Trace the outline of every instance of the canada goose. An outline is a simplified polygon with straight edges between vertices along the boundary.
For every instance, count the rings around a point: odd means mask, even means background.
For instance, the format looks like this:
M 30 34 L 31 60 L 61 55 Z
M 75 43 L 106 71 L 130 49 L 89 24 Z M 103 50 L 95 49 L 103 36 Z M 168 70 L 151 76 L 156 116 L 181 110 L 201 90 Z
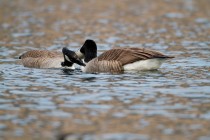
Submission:
M 96 57 L 97 53 L 97 48 L 96 43 L 92 40 L 86 40 L 86 41 L 80 50 L 80 53 L 77 53 L 78 57 L 81 58 L 85 57 L 84 58 L 85 63 L 76 63 L 82 66 L 86 66 L 81 70 L 84 72 L 90 73 L 101 72 L 107 72 L 116 73 L 126 71 L 132 71 L 151 70 L 155 70 L 159 68 L 164 61 L 170 58 L 175 58 L 172 56 L 168 56 L 156 51 L 142 48 L 116 48 L 106 51 L 100 55 L 101 56 Z M 72 57 L 67 55 L 66 59 L 67 58 L 71 60 L 75 58 L 69 58 Z M 66 47 L 66 51 L 68 50 Z
M 80 59 L 77 59 L 77 57 L 76 53 L 80 54 L 80 51 L 76 52 L 70 51 L 71 50 L 66 51 L 65 48 L 61 51 L 63 52 L 54 51 L 44 50 L 32 50 L 25 53 L 20 56 L 19 59 L 21 59 L 20 63 L 24 66 L 26 67 L 35 68 L 57 68 L 66 67 L 70 69 L 75 69 L 73 64 L 75 63 L 79 63 Z M 72 63 L 68 58 L 66 59 L 65 60 L 66 55 L 70 56 L 75 59 L 72 59 Z M 80 57 L 82 57 L 81 55 Z

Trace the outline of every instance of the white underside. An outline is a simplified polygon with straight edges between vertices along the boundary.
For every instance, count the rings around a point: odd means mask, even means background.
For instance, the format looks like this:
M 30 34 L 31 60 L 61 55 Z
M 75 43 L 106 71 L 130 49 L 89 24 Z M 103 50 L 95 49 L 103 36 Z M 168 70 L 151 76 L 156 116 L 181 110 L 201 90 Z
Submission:
M 150 70 L 155 70 L 159 68 L 160 68 L 161 64 L 166 60 L 164 59 L 149 59 L 147 60 L 141 60 L 133 63 L 127 64 L 123 66 L 125 72 L 126 71 L 135 71 Z
M 137 71 L 152 70 L 157 70 L 165 60 L 166 60 L 168 59 L 164 59 L 156 58 L 157 59 L 152 59 L 142 60 L 132 63 L 124 65 L 123 67 L 124 71 Z M 80 67 L 83 72 L 86 72 L 86 68 L 83 66 Z

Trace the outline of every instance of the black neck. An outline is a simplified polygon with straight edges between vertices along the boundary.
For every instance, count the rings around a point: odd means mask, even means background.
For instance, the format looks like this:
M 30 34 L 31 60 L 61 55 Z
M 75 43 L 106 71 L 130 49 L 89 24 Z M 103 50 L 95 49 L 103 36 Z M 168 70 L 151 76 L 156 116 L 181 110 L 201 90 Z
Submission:
M 80 52 L 84 54 L 85 56 L 84 61 L 87 63 L 93 59 L 97 57 L 97 47 L 96 43 L 92 40 L 88 40 L 90 39 L 86 40 L 84 44 L 80 50 Z

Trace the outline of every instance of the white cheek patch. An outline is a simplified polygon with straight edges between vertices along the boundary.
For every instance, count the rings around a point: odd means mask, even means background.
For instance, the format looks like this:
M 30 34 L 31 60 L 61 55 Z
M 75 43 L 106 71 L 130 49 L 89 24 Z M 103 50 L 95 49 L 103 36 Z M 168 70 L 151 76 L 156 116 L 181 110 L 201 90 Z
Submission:
M 64 55 L 65 59 L 70 62 L 71 62 L 71 61 L 68 56 Z

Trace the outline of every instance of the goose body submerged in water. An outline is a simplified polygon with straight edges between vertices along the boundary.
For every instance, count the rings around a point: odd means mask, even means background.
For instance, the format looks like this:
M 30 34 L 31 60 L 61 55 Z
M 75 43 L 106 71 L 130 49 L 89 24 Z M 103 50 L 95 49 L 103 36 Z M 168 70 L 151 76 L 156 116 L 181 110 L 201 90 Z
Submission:
M 172 56 L 168 56 L 161 53 L 160 52 L 148 49 L 140 48 L 116 48 L 106 51 L 97 57 L 97 48 L 96 43 L 92 40 L 87 40 L 81 48 L 79 52 L 77 52 L 77 56 L 80 58 L 84 58 L 85 63 L 76 63 L 82 66 L 84 66 L 82 69 L 83 72 L 92 73 L 102 72 L 117 73 L 125 71 L 135 71 L 150 70 L 154 70 L 158 69 L 165 60 L 172 58 L 175 58 Z M 68 58 L 69 59 L 64 61 L 72 60 L 68 62 L 73 62 L 73 58 L 71 58 L 71 56 L 66 55 L 65 59 L 66 58 Z M 69 49 L 65 48 L 66 52 L 69 51 L 67 50 Z
M 55 51 L 41 50 L 32 50 L 23 54 L 18 58 L 21 59 L 21 62 L 23 66 L 33 68 L 59 68 L 63 66 L 61 64 L 64 60 L 63 53 Z M 66 64 L 66 66 L 70 66 L 72 68 L 73 64 L 69 65 Z
M 70 69 L 75 69 L 74 64 L 73 62 L 67 61 L 64 57 L 66 56 L 61 52 L 57 51 L 41 50 L 32 50 L 24 53 L 19 57 L 20 61 L 20 65 L 21 63 L 24 67 L 37 68 L 57 68 L 66 67 Z M 77 59 L 75 55 L 75 52 L 68 50 L 67 55 L 73 57 L 75 56 L 75 60 Z

